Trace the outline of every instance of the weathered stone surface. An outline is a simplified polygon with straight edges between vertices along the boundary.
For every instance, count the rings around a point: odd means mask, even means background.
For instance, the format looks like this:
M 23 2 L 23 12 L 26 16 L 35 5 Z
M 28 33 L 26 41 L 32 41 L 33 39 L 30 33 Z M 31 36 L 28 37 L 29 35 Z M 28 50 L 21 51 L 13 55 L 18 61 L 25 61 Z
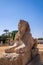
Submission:
M 0 65 L 22 65 L 20 55 L 15 53 L 0 53 Z

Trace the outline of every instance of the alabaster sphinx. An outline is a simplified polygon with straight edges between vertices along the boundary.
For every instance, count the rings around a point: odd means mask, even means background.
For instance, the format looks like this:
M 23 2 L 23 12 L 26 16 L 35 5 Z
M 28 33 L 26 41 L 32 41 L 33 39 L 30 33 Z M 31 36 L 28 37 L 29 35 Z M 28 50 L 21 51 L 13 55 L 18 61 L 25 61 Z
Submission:
M 36 43 L 35 39 L 33 39 L 31 32 L 30 27 L 27 21 L 23 20 L 20 20 L 18 24 L 18 31 L 16 35 L 15 36 L 14 45 L 9 48 L 5 50 L 5 53 L 14 53 L 19 54 L 21 59 L 22 65 L 24 65 L 30 61 L 34 56 L 38 54 L 37 47 L 37 41 Z

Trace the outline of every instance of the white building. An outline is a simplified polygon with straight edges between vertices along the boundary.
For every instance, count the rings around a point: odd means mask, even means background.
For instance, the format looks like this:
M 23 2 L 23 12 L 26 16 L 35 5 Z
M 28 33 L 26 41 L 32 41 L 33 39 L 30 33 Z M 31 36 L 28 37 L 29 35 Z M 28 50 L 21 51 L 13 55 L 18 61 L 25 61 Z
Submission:
M 39 45 L 40 44 L 43 44 L 43 40 L 38 40 Z

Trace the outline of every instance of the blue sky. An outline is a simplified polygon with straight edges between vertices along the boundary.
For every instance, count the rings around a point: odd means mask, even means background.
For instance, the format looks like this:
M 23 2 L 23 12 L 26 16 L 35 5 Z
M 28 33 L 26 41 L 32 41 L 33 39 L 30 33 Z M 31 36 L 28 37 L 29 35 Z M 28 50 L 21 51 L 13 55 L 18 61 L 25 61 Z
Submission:
M 18 26 L 17 26 L 20 19 L 22 19 L 28 21 L 30 25 L 31 31 L 33 37 L 43 37 L 43 0 L 0 0 L 0 34 L 5 33 L 3 31 L 4 29 L 8 29 L 10 31 L 17 30 L 18 28 Z

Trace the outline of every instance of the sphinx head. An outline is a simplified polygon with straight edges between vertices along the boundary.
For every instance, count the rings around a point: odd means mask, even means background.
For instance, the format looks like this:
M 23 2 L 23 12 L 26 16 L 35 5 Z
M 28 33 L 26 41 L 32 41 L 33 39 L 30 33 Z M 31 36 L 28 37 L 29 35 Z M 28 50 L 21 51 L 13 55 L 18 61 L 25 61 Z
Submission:
M 21 38 L 25 33 L 27 31 L 31 32 L 30 31 L 30 27 L 27 21 L 23 20 L 20 20 L 18 24 L 18 31 Z

